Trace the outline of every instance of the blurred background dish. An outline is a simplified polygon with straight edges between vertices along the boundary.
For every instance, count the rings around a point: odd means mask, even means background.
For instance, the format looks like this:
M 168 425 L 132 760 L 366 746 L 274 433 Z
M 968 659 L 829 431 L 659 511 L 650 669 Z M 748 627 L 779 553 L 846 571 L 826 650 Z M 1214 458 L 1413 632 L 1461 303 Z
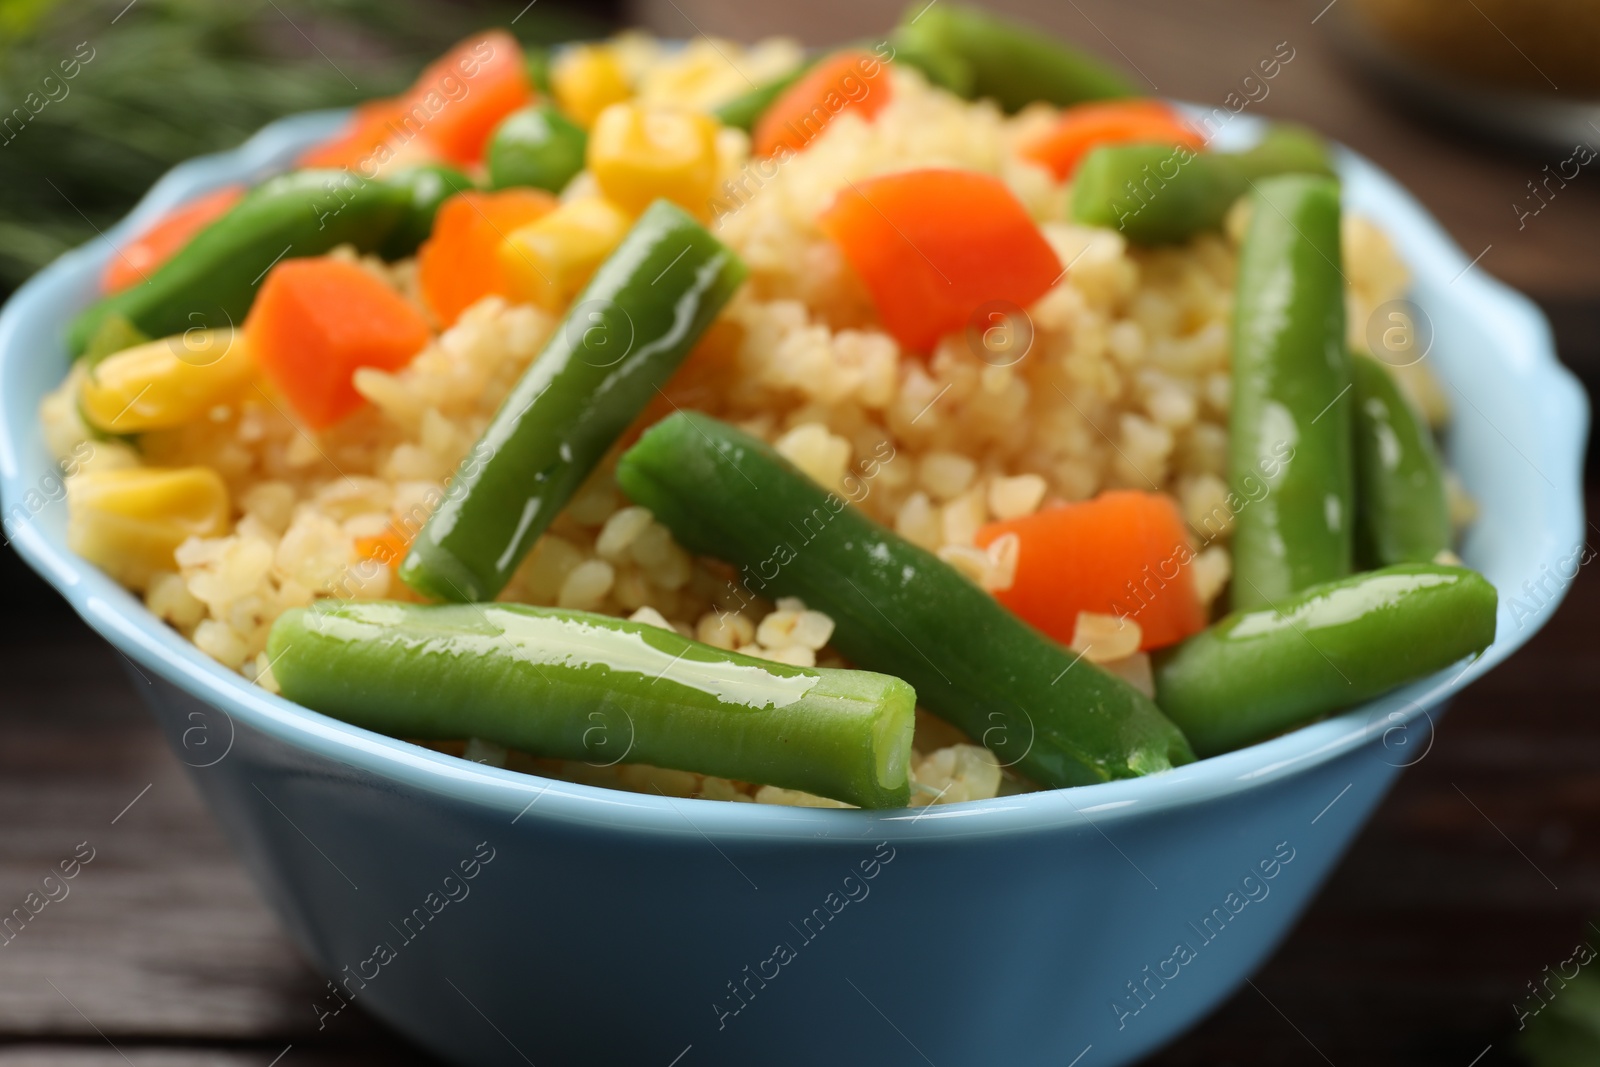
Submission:
M 1537 149 L 1558 150 L 1600 141 L 1600 71 L 1594 59 L 1600 52 L 1600 5 L 1574 0 L 1349 0 L 1332 8 L 1325 19 L 1357 64 L 1391 88 L 1399 101 L 1470 130 Z

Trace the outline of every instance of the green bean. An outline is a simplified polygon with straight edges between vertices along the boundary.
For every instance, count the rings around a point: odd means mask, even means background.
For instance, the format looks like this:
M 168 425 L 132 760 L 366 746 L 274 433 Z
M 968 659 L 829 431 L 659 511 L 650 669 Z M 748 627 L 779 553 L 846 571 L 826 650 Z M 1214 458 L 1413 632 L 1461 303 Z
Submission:
M 487 160 L 490 188 L 497 189 L 518 186 L 529 186 L 560 193 L 585 164 L 587 133 L 550 103 L 541 102 L 512 113 L 496 128 L 489 142 Z
M 1133 243 L 1151 245 L 1184 243 L 1203 231 L 1220 229 L 1230 207 L 1249 190 L 1252 181 L 1284 173 L 1331 174 L 1325 147 L 1317 136 L 1296 127 L 1274 127 L 1254 148 L 1235 153 L 1197 152 L 1188 148 L 1148 144 L 1103 146 L 1088 153 L 1073 176 L 1068 212 L 1074 221 L 1087 225 L 1118 229 Z
M 941 88 L 965 99 L 972 99 L 975 94 L 975 75 L 971 64 L 963 57 L 940 47 L 914 31 L 908 33 L 902 28 L 891 34 L 892 61 L 918 70 L 931 85 Z
M 152 337 L 170 336 L 192 328 L 226 328 L 242 324 L 263 275 L 279 259 L 320 255 L 344 243 L 369 253 L 379 250 L 408 215 L 412 190 L 380 180 L 365 180 L 343 170 L 302 170 L 274 178 L 253 190 L 152 273 L 148 281 L 99 300 L 76 319 L 69 330 L 69 350 L 80 355 L 107 316 L 124 316 L 140 331 Z
M 914 686 L 923 705 L 989 747 L 1000 760 L 1050 788 L 1156 773 L 1193 758 L 1181 734 L 1143 694 L 1025 624 L 940 559 L 873 522 L 838 495 L 825 491 L 758 439 L 708 417 L 679 412 L 652 426 L 618 463 L 617 482 L 634 501 L 650 509 L 686 549 L 726 560 L 742 570 L 742 585 L 729 593 L 743 602 L 759 596 L 796 595 L 835 621 L 832 645 L 856 664 L 904 678 Z M 863 480 L 893 458 L 892 448 L 869 463 L 850 495 L 871 489 Z
M 454 477 L 443 499 L 411 546 L 399 575 L 416 590 L 435 599 L 466 601 L 492 600 L 504 587 L 533 544 L 602 457 L 674 371 L 746 275 L 744 264 L 679 207 L 659 199 L 644 213 L 573 304 L 539 356 L 517 384 Z
M 804 75 L 815 63 L 815 59 L 808 59 L 792 70 L 752 88 L 714 108 L 712 114 L 724 125 L 741 129 L 750 132 L 771 104 Z
M 1403 564 L 1310 587 L 1272 607 L 1237 611 L 1155 659 L 1157 703 L 1183 730 L 1201 757 L 1251 744 L 1442 669 L 1491 645 L 1495 636 L 1497 593 L 1483 576 L 1464 568 L 1423 564 Z
M 111 355 L 154 339 L 141 331 L 124 315 L 113 313 L 102 318 L 87 342 L 81 359 L 91 368 Z
M 736 654 L 683 638 L 674 631 L 602 615 L 510 604 L 422 606 L 401 603 L 324 601 L 280 616 L 267 642 L 274 678 L 285 697 L 335 718 L 391 735 L 422 739 L 480 738 L 537 755 L 611 765 L 624 760 L 801 790 L 868 808 L 903 807 L 909 799 L 908 770 L 916 694 L 900 679 L 861 671 L 802 668 Z
M 1314 174 L 1332 178 L 1337 176 L 1327 142 L 1313 130 L 1295 123 L 1273 122 L 1256 144 L 1246 150 L 1222 154 L 1245 179 L 1252 181 L 1284 174 Z
M 471 178 L 455 167 L 440 163 L 417 164 L 400 170 L 384 179 L 389 183 L 409 191 L 409 201 L 404 215 L 378 251 L 385 259 L 396 260 L 413 254 L 432 231 L 435 215 L 443 202 L 458 193 L 477 188 Z
M 1360 353 L 1353 358 L 1354 445 L 1356 484 L 1356 543 L 1358 556 L 1375 567 L 1404 562 L 1431 562 L 1451 546 L 1453 535 L 1441 464 L 1430 430 L 1402 395 L 1389 371 L 1379 361 Z
M 1119 71 L 1091 55 L 1054 40 L 1034 28 L 977 9 L 945 2 L 933 4 L 915 0 L 895 32 L 894 43 L 914 54 L 954 57 L 970 69 L 972 95 L 994 99 L 1006 112 L 1015 112 L 1035 100 L 1062 106 L 1093 100 L 1137 95 L 1136 87 Z
M 1234 493 L 1254 500 L 1239 511 L 1234 521 L 1232 605 L 1237 608 L 1267 607 L 1306 587 L 1345 576 L 1351 571 L 1354 517 L 1350 358 L 1345 345 L 1344 280 L 1341 268 L 1339 187 L 1334 180 L 1316 176 L 1292 175 L 1261 180 L 1252 196 L 1252 217 L 1240 254 L 1235 302 L 1229 444 L 1229 478 Z

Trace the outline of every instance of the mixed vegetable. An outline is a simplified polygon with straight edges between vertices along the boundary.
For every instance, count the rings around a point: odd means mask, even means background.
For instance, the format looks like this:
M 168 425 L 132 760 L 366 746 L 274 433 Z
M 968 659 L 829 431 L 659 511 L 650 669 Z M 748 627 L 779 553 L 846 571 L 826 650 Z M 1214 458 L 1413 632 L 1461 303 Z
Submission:
M 416 533 L 376 538 L 417 603 L 320 601 L 279 616 L 267 649 L 275 682 L 289 699 L 362 726 L 414 739 L 482 738 L 548 758 L 640 762 L 804 791 L 865 808 L 906 805 L 914 707 L 960 727 L 1015 776 L 1047 788 L 1147 775 L 1270 737 L 1481 652 L 1494 640 L 1496 593 L 1484 578 L 1455 564 L 1442 465 L 1430 432 L 1382 364 L 1346 349 L 1338 183 L 1325 144 L 1303 129 L 1278 125 L 1245 152 L 1214 152 L 1180 109 L 1139 96 L 1122 74 L 1018 24 L 948 3 L 914 9 L 886 42 L 812 55 L 746 92 L 697 109 L 663 106 L 638 95 L 622 57 L 600 43 L 529 56 L 504 32 L 468 39 L 428 68 L 406 94 L 360 107 L 341 132 L 256 189 L 223 188 L 183 206 L 122 247 L 104 274 L 104 295 L 70 326 L 77 408 L 91 432 L 132 438 L 189 424 L 254 389 L 312 434 L 347 422 L 369 404 L 355 382 L 363 370 L 398 371 L 486 296 L 543 308 L 557 323 Z M 1119 490 L 985 524 L 975 549 L 1009 561 L 1010 581 L 990 588 L 867 516 L 746 430 L 676 406 L 688 359 L 746 279 L 746 265 L 708 229 L 723 137 L 743 130 L 756 160 L 803 154 L 843 112 L 868 125 L 894 101 L 894 63 L 957 95 L 1016 111 L 1042 103 L 1061 110 L 1017 151 L 1060 185 L 1064 216 L 1146 246 L 1184 243 L 1247 210 L 1234 305 L 1228 472 L 1234 490 L 1265 484 L 1269 494 L 1234 515 L 1231 613 L 1211 622 L 1191 568 L 1197 549 L 1175 500 L 1157 491 Z M 813 220 L 870 298 L 872 317 L 911 360 L 924 360 L 985 308 L 1033 306 L 1071 271 L 1012 188 L 992 174 L 946 166 L 885 172 L 851 182 Z M 857 669 L 794 667 L 703 644 L 664 627 L 585 612 L 495 602 L 544 531 L 596 470 L 614 462 L 616 485 L 689 551 L 730 566 L 742 601 L 795 595 L 833 620 L 830 647 Z M 224 481 L 209 467 L 84 472 L 72 484 L 77 550 L 141 589 L 187 539 L 225 530 L 233 512 Z M 1154 655 L 1154 677 L 1129 678 L 1089 652 L 1094 641 Z M 415 264 L 411 292 L 337 248 Z

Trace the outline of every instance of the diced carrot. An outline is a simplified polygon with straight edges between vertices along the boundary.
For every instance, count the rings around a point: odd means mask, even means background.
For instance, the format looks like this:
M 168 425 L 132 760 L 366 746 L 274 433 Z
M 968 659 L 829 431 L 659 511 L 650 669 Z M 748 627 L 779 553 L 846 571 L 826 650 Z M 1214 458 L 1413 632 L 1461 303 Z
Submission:
M 1154 143 L 1198 150 L 1204 146 L 1204 139 L 1171 108 L 1156 100 L 1128 100 L 1087 103 L 1065 109 L 1053 128 L 1021 149 L 1021 156 L 1046 165 L 1060 181 L 1070 177 L 1083 157 L 1091 150 L 1102 145 L 1128 143 Z
M 1143 650 L 1170 645 L 1206 627 L 1206 618 L 1189 566 L 1194 556 L 1185 524 L 1173 499 L 1165 494 L 1117 489 L 1089 501 L 1052 507 L 1022 518 L 986 524 L 977 535 L 977 545 L 985 548 L 1004 534 L 1017 534 L 1019 555 L 1013 585 L 994 595 L 1025 621 L 1062 643 L 1071 644 L 1080 611 L 1131 619 L 1141 627 Z
M 102 289 L 107 293 L 113 293 L 143 281 L 157 268 L 182 248 L 200 231 L 227 212 L 245 194 L 242 186 L 230 185 L 211 192 L 172 210 L 119 250 L 107 263 L 102 276 Z
M 369 537 L 357 538 L 355 544 L 356 553 L 359 560 L 373 560 L 395 569 L 402 561 L 409 547 L 410 539 L 392 524 L 380 533 Z
M 403 99 L 402 106 L 422 127 L 424 134 L 446 160 L 467 166 L 481 160 L 488 138 L 502 119 L 534 100 L 535 92 L 520 44 L 506 31 L 495 30 L 464 40 L 425 69 Z
M 803 150 L 841 111 L 850 110 L 870 121 L 891 99 L 890 79 L 884 64 L 872 53 L 850 50 L 825 58 L 779 96 L 762 115 L 753 132 L 752 145 L 755 156 L 771 156 L 783 148 L 793 151 Z
M 1001 301 L 1023 309 L 1045 293 L 1062 272 L 1061 262 L 1021 203 L 998 178 L 972 171 L 925 168 L 863 180 L 845 188 L 817 220 L 822 231 L 835 242 L 865 284 L 885 329 L 910 351 L 929 353 L 941 336 L 964 327 L 982 305 Z
M 452 325 L 464 310 L 491 293 L 511 298 L 517 291 L 516 283 L 499 256 L 499 246 L 511 232 L 546 215 L 559 204 L 555 197 L 539 189 L 516 187 L 496 192 L 464 192 L 451 197 L 437 211 L 431 236 L 418 251 L 418 280 L 428 306 L 444 327 Z
M 383 281 L 353 262 L 327 258 L 300 258 L 281 261 L 265 279 L 244 324 L 250 350 L 268 379 L 305 424 L 320 430 L 351 414 L 365 402 L 351 382 L 356 368 L 371 367 L 392 371 L 407 365 L 429 341 L 430 332 L 423 315 Z
M 380 156 L 379 147 L 392 138 L 399 139 L 406 108 L 404 101 L 397 98 L 370 101 L 359 105 L 343 129 L 333 137 L 310 148 L 297 159 L 298 166 L 306 168 L 362 168 L 373 170 L 373 161 Z

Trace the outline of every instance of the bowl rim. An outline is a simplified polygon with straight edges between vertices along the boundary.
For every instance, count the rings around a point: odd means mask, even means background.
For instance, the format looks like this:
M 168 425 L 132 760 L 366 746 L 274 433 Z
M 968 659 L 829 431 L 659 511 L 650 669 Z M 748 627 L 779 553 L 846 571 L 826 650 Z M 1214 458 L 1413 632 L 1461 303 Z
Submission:
M 1398 730 L 1425 729 L 1431 745 L 1432 710 L 1520 647 L 1551 617 L 1570 581 L 1513 628 L 1501 624 L 1495 642 L 1482 656 L 1337 715 L 1259 744 L 1152 776 L 940 806 L 875 812 L 799 808 L 656 796 L 579 784 L 477 764 L 332 719 L 268 693 L 213 660 L 148 612 L 136 598 L 28 520 L 14 525 L 10 544 L 88 623 L 128 659 L 225 714 L 233 731 L 240 721 L 285 745 L 396 784 L 513 815 L 632 831 L 789 842 L 872 837 L 898 841 L 1043 832 L 1088 821 L 1095 826 L 1231 795 L 1299 774 Z M 1524 402 L 1549 408 L 1540 422 L 1551 519 L 1552 543 L 1574 543 L 1584 529 L 1581 466 L 1588 421 L 1588 397 L 1556 356 L 1548 323 L 1529 299 L 1478 269 L 1414 198 L 1374 164 L 1346 148 L 1337 149 L 1340 176 L 1385 200 L 1401 223 L 1413 274 L 1449 272 L 1468 298 L 1492 307 L 1514 326 L 1522 341 L 1524 368 L 1537 385 Z M 36 356 L 17 343 L 22 326 L 97 273 L 113 245 L 179 202 L 221 184 L 256 181 L 286 164 L 304 146 L 334 130 L 348 110 L 301 113 L 271 123 L 237 148 L 185 161 L 164 175 L 126 218 L 99 238 L 64 254 L 21 286 L 0 313 L 0 373 L 13 361 Z M 27 492 L 18 458 L 37 432 L 36 397 L 22 402 L 0 399 L 0 508 L 8 509 Z M 1259 134 L 1260 120 L 1247 114 L 1228 140 Z

